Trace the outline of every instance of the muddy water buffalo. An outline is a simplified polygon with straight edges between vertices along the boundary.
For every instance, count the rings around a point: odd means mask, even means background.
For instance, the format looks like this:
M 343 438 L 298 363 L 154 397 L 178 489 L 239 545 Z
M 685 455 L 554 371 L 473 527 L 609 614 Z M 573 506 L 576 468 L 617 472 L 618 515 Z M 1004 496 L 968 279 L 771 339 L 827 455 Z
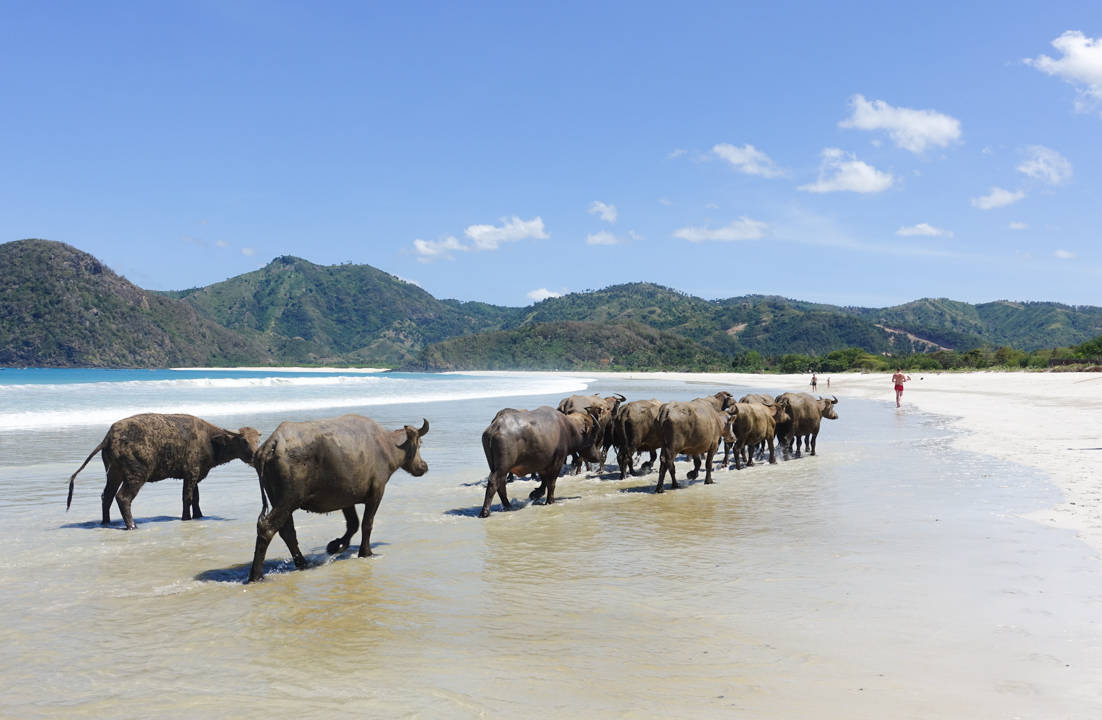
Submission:
M 674 462 L 679 452 L 693 457 L 694 469 L 688 473 L 689 480 L 695 479 L 699 472 L 702 454 L 705 461 L 705 484 L 712 484 L 712 463 L 720 440 L 730 436 L 730 417 L 725 411 L 717 410 L 707 398 L 683 402 L 670 402 L 662 405 L 659 411 L 659 421 L 662 438 L 660 471 L 655 493 L 664 492 L 663 483 L 665 473 L 669 473 L 672 488 L 679 488 L 675 474 Z
M 553 504 L 555 484 L 567 457 L 572 454 L 586 461 L 596 462 L 599 458 L 600 431 L 599 420 L 600 409 L 591 405 L 583 412 L 564 413 L 545 405 L 530 411 L 507 408 L 499 411 L 482 435 L 482 443 L 490 472 L 480 518 L 488 517 L 493 496 L 496 491 L 505 510 L 513 509 L 506 492 L 506 477 L 511 473 L 519 477 L 531 473 L 539 475 L 541 485 L 529 495 L 534 500 L 546 493 L 546 504 Z
M 615 393 L 602 399 L 599 395 L 574 395 L 564 399 L 558 404 L 557 408 L 560 412 L 568 414 L 574 412 L 587 412 L 587 408 L 592 407 L 597 408 L 599 428 L 598 461 L 587 461 L 587 470 L 589 462 L 594 462 L 598 464 L 598 470 L 602 469 L 609 449 L 613 443 L 611 427 L 611 419 L 621 403 L 627 399 L 622 395 Z M 581 471 L 581 463 L 576 453 L 572 460 L 575 475 Z
M 745 461 L 747 466 L 753 466 L 753 451 L 761 443 L 767 443 L 769 450 L 769 463 L 775 463 L 774 436 L 777 420 L 787 421 L 787 401 L 775 403 L 771 402 L 768 405 L 754 402 L 739 402 L 731 404 L 726 411 L 732 416 L 731 428 L 735 438 L 734 469 L 741 469 L 740 463 L 745 452 Z
M 784 425 L 782 430 L 778 430 L 777 436 L 786 455 L 792 450 L 793 441 L 795 441 L 794 454 L 800 457 L 800 439 L 804 438 L 805 448 L 809 449 L 811 455 L 816 455 L 816 442 L 820 427 L 821 419 L 839 419 L 835 409 L 838 399 L 832 395 L 832 399 L 816 398 L 809 393 L 784 393 L 775 397 L 778 404 L 786 399 L 790 403 L 788 412 L 792 421 Z
M 614 445 L 617 449 L 617 462 L 620 472 L 620 479 L 625 479 L 627 472 L 634 472 L 633 464 L 634 454 L 648 450 L 651 458 L 641 467 L 644 472 L 649 471 L 656 459 L 656 453 L 661 447 L 661 432 L 657 414 L 663 403 L 655 399 L 630 402 L 620 406 L 613 415 L 611 426 Z
M 297 508 L 320 514 L 342 509 L 346 522 L 346 533 L 327 544 L 327 552 L 335 554 L 345 550 L 360 524 L 355 505 L 364 503 L 361 541 L 358 555 L 362 557 L 371 555 L 370 538 L 374 518 L 390 476 L 399 468 L 416 477 L 427 473 L 428 467 L 420 456 L 421 439 L 430 429 L 426 419 L 420 429 L 408 425 L 392 431 L 363 416 L 348 414 L 336 418 L 305 422 L 282 422 L 255 454 L 254 465 L 258 473 L 262 497 L 262 512 L 258 519 L 255 551 L 248 582 L 262 579 L 265 554 L 274 534 L 278 532 L 290 551 L 296 567 L 302 569 L 307 565 L 299 549 L 292 514 Z
M 202 517 L 199 502 L 198 483 L 215 467 L 237 459 L 251 463 L 259 440 L 259 431 L 246 426 L 235 432 L 221 428 L 194 416 L 181 414 L 150 414 L 133 415 L 111 425 L 105 437 L 70 478 L 66 509 L 71 505 L 75 478 L 99 451 L 108 477 L 102 496 L 102 525 L 110 524 L 110 503 L 115 499 L 127 529 L 136 529 L 131 510 L 131 504 L 143 484 L 169 478 L 184 479 L 182 495 L 182 521 Z
M 743 403 L 752 403 L 769 407 L 773 409 L 775 426 L 774 437 L 778 437 L 780 428 L 789 428 L 791 420 L 788 411 L 788 401 L 778 402 L 770 395 L 762 393 L 751 393 L 744 396 L 737 401 Z M 765 440 L 757 445 L 757 459 L 764 458 Z

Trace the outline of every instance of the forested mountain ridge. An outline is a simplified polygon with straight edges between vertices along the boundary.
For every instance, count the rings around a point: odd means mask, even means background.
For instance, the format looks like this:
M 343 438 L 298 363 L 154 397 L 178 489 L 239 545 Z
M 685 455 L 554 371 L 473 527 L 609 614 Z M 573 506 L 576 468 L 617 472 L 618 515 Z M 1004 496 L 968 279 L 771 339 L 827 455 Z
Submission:
M 1000 301 L 976 305 L 945 299 L 922 299 L 890 308 L 843 307 L 763 295 L 746 295 L 711 301 L 652 283 L 628 283 L 549 299 L 521 308 L 436 298 L 419 287 L 367 264 L 323 266 L 292 256 L 278 257 L 263 268 L 204 287 L 171 292 L 143 291 L 76 247 L 44 240 L 22 240 L 0 247 L 0 365 L 147 367 L 186 365 L 348 364 L 427 368 L 528 367 L 709 367 L 751 353 L 774 357 L 786 354 L 820 355 L 846 348 L 860 348 L 868 353 L 899 355 L 949 348 L 959 351 L 1008 345 L 1027 351 L 1084 342 L 1102 334 L 1102 308 L 1053 303 Z

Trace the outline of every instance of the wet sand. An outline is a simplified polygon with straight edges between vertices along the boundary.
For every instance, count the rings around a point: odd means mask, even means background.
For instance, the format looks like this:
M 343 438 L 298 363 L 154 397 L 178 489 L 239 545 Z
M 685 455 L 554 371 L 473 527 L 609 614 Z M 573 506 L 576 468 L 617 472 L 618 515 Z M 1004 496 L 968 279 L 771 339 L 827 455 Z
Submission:
M 388 427 L 430 417 L 423 453 L 431 472 L 420 479 L 396 473 L 376 518 L 374 558 L 356 559 L 355 549 L 330 559 L 323 548 L 343 528 L 340 516 L 295 515 L 299 539 L 314 567 L 296 573 L 279 539 L 269 549 L 266 582 L 244 587 L 260 501 L 254 472 L 239 463 L 218 469 L 201 485 L 206 520 L 178 522 L 180 484 L 171 480 L 145 487 L 134 503 L 138 532 L 98 527 L 101 473 L 84 471 L 70 513 L 64 514 L 65 483 L 102 431 L 21 444 L 34 462 L 0 469 L 0 505 L 5 517 L 0 583 L 13 619 L 0 630 L 0 715 L 22 717 L 213 714 L 240 717 L 518 717 L 1090 718 L 1102 713 L 1102 574 L 1097 552 L 1072 532 L 1022 517 L 1060 503 L 1061 492 L 1042 471 L 962 448 L 956 425 L 910 406 L 902 413 L 835 379 L 841 420 L 824 423 L 817 456 L 715 474 L 717 483 L 653 495 L 656 473 L 619 481 L 612 472 L 560 479 L 554 507 L 527 503 L 528 481 L 509 486 L 521 509 L 478 520 L 486 468 L 477 437 L 499 407 L 555 403 L 552 397 L 375 407 L 370 414 Z M 600 377 L 593 390 L 681 400 L 726 388 L 734 391 L 802 389 L 774 376 L 746 378 Z M 281 417 L 240 418 L 269 433 Z

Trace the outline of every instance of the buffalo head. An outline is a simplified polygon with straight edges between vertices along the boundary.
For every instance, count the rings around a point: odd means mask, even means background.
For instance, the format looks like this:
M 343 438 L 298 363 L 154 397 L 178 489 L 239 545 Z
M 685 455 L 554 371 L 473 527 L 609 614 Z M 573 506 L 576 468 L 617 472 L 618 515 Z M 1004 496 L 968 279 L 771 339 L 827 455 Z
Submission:
M 420 456 L 419 452 L 421 444 L 421 439 L 429 430 L 429 423 L 427 419 L 423 419 L 423 426 L 419 429 L 408 425 L 404 426 L 405 440 L 396 446 L 405 452 L 400 467 L 415 477 L 423 475 L 428 471 L 428 465 Z
M 220 462 L 227 462 L 233 459 L 239 459 L 251 465 L 255 454 L 258 448 L 260 435 L 258 431 L 251 427 L 242 427 L 237 432 L 227 431 L 212 438 L 212 443 L 215 450 L 216 459 Z
M 838 402 L 837 396 L 832 396 L 832 399 L 819 398 L 819 403 L 821 415 L 823 418 L 832 419 L 838 419 L 838 416 L 835 410 L 835 406 Z

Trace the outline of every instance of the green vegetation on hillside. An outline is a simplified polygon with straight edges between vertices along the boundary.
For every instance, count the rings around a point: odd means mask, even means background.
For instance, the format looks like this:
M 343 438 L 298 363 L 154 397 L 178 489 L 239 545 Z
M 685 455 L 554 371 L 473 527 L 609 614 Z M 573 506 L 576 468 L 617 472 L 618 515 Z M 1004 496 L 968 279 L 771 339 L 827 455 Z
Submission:
M 923 299 L 887 309 L 843 307 L 754 294 L 710 301 L 652 283 L 629 283 L 548 299 L 522 309 L 436 298 L 419 287 L 368 265 L 322 266 L 286 255 L 255 271 L 205 287 L 166 293 L 145 292 L 88 255 L 65 244 L 29 239 L 0 246 L 0 361 L 2 365 L 152 367 L 171 365 L 283 364 L 416 366 L 426 368 L 698 368 L 781 369 L 822 362 L 824 367 L 888 365 L 903 357 L 916 366 L 975 367 L 990 360 L 1035 366 L 1064 361 L 1052 348 L 1069 347 L 1102 334 L 1102 308 L 1002 301 L 975 305 L 944 299 Z
M 0 245 L 0 340 L 0 366 L 150 367 L 260 364 L 273 362 L 271 355 L 253 341 L 223 327 L 185 303 L 142 290 L 103 265 L 92 256 L 61 243 L 39 240 L 26 240 Z

